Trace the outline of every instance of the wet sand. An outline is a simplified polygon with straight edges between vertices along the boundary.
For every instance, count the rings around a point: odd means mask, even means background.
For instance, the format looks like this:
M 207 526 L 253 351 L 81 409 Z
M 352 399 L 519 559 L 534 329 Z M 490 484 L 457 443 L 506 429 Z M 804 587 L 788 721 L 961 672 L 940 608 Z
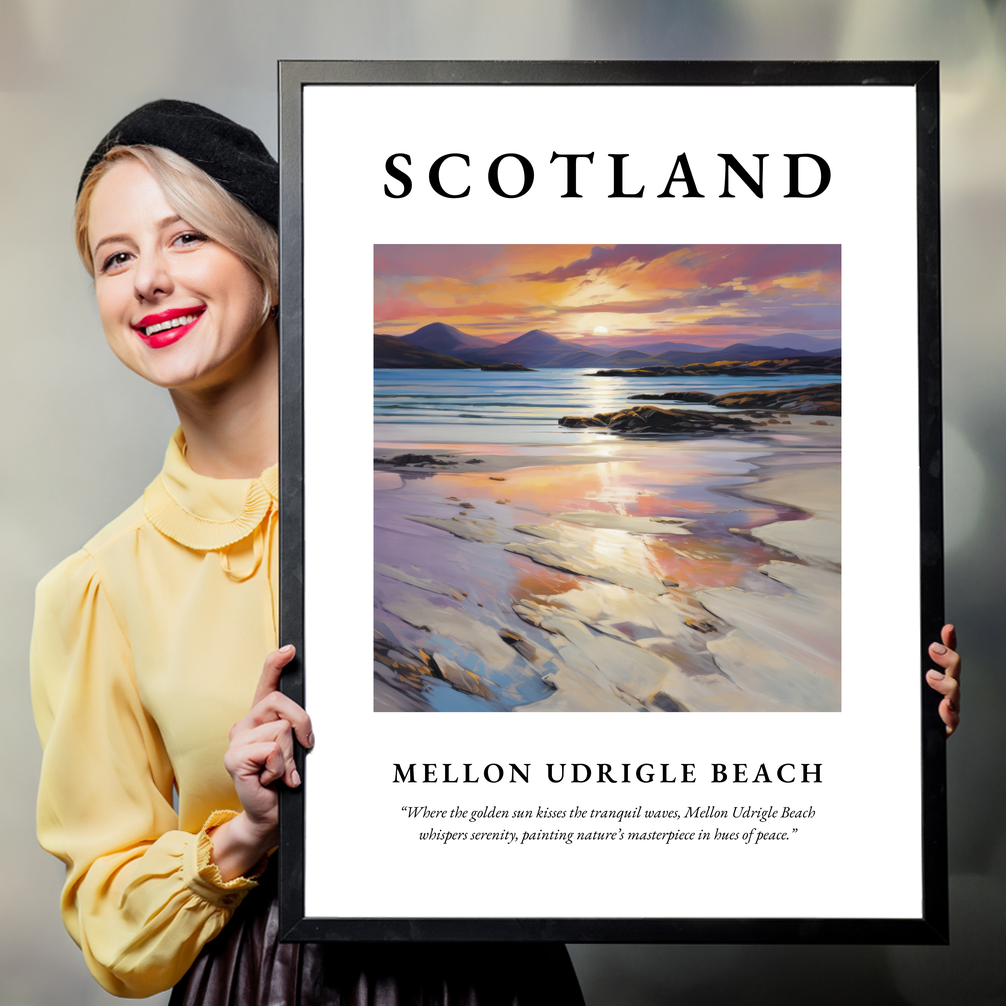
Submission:
M 451 467 L 375 466 L 375 705 L 381 710 L 642 711 L 819 711 L 840 709 L 840 419 L 830 417 L 826 426 L 796 415 L 788 426 L 772 433 L 687 442 L 599 435 L 568 450 L 513 446 L 378 444 L 375 459 L 410 452 L 455 462 Z

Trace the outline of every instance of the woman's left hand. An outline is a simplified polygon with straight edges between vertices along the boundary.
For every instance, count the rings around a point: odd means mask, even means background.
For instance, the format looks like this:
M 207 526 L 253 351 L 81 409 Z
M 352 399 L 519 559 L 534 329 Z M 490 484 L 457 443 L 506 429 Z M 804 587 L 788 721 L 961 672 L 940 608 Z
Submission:
M 293 646 L 286 646 L 267 655 L 250 712 L 232 727 L 224 763 L 243 809 L 241 813 L 208 832 L 212 845 L 211 859 L 225 881 L 247 873 L 278 841 L 278 782 L 294 789 L 302 784 L 294 759 L 294 735 L 306 749 L 314 744 L 311 720 L 305 710 L 279 690 L 279 680 L 284 668 L 296 654 Z
M 950 736 L 958 726 L 960 717 L 960 686 L 961 658 L 956 651 L 957 643 L 955 628 L 949 624 L 944 626 L 941 632 L 941 642 L 931 644 L 929 648 L 930 658 L 944 670 L 929 669 L 926 676 L 928 685 L 943 696 L 939 706 L 939 714 L 946 727 L 946 736 Z

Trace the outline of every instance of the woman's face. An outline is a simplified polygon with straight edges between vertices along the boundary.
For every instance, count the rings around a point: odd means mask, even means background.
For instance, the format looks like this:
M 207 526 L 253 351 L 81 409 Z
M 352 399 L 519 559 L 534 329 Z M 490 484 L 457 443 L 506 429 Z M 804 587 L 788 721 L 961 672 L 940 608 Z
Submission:
M 255 354 L 255 336 L 260 332 L 263 290 L 258 278 L 237 255 L 191 227 L 173 211 L 151 173 L 139 161 L 129 158 L 114 163 L 95 186 L 89 210 L 88 239 L 94 263 L 97 303 L 107 341 L 120 360 L 136 373 L 161 387 L 198 392 L 238 379 Z

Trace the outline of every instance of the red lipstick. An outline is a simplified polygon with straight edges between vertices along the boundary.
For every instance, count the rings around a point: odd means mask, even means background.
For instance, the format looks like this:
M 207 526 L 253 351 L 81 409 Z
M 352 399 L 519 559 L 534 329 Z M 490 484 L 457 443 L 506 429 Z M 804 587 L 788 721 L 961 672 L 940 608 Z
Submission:
M 134 332 L 151 348 L 162 348 L 178 341 L 187 334 L 198 321 L 205 309 L 204 305 L 171 309 L 146 316 L 132 325 Z M 180 323 L 182 319 L 189 319 Z

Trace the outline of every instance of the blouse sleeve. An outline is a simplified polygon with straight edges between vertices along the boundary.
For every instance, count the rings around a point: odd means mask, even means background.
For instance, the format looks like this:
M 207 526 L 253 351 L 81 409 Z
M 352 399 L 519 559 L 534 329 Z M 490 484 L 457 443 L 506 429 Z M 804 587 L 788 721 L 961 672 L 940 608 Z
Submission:
M 172 802 L 173 771 L 157 727 L 140 703 L 130 647 L 100 584 L 92 556 L 80 551 L 58 567 L 38 585 L 31 651 L 32 695 L 35 717 L 44 750 L 37 813 L 39 843 L 66 865 L 61 907 L 66 929 L 82 949 L 90 971 L 105 990 L 122 997 L 146 997 L 174 986 L 188 970 L 202 946 L 218 934 L 255 881 L 243 877 L 225 883 L 210 859 L 211 843 L 206 831 L 234 816 L 233 810 L 214 813 L 197 835 L 180 831 Z

